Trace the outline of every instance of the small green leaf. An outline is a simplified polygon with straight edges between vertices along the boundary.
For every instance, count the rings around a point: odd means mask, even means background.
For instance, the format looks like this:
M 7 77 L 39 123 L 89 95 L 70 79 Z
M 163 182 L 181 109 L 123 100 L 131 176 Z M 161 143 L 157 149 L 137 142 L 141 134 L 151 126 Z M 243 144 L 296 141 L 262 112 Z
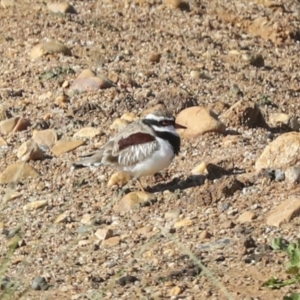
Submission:
M 300 300 L 300 294 L 296 293 L 292 293 L 290 296 L 286 296 L 282 299 L 285 300 Z
M 281 238 L 274 238 L 271 242 L 271 247 L 275 250 L 279 250 L 286 251 L 287 247 L 288 249 L 289 243 L 287 241 Z

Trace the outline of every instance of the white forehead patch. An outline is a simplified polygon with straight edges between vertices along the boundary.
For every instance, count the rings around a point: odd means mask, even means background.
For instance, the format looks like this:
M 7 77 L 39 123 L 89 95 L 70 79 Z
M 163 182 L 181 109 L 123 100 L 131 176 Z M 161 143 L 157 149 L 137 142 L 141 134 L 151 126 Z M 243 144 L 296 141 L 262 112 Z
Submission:
M 158 116 L 154 114 L 148 114 L 145 118 L 145 119 L 149 119 L 154 120 L 160 122 L 158 121 L 168 120 L 172 121 L 175 119 L 171 118 L 170 118 L 162 116 Z

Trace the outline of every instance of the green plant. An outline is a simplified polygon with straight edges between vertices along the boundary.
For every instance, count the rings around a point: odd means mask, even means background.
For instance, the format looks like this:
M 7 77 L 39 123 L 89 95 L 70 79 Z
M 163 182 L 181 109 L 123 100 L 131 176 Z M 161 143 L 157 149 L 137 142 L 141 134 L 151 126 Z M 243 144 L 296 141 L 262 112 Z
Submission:
M 278 289 L 282 287 L 300 282 L 300 239 L 298 239 L 294 242 L 289 243 L 285 240 L 281 238 L 274 238 L 271 243 L 271 247 L 275 250 L 279 250 L 284 252 L 288 255 L 289 259 L 286 272 L 292 276 L 291 278 L 285 280 L 277 278 L 278 277 L 273 277 L 266 281 L 263 285 L 264 286 L 274 289 Z M 288 299 L 300 299 L 300 298 L 285 298 Z M 299 295 L 297 294 L 291 294 L 294 295 Z

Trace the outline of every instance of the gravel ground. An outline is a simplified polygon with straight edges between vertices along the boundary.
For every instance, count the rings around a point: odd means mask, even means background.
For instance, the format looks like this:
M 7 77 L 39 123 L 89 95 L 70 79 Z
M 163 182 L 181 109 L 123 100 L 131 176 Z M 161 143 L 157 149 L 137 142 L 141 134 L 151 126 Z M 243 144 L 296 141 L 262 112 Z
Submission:
M 51 143 L 43 148 L 43 157 L 39 160 L 28 159 L 28 173 L 32 175 L 17 182 L 8 182 L 19 169 L 14 169 L 0 185 L 1 204 L 0 213 L 0 277 L 7 276 L 2 281 L 0 293 L 9 297 L 4 285 L 12 284 L 15 288 L 11 299 L 277 299 L 300 290 L 296 284 L 274 291 L 261 285 L 272 276 L 287 278 L 285 271 L 286 256 L 270 249 L 270 240 L 275 237 L 283 237 L 290 241 L 298 237 L 300 220 L 296 213 L 277 227 L 267 221 L 270 213 L 289 197 L 299 197 L 299 185 L 257 171 L 255 164 L 266 146 L 279 136 L 297 129 L 300 112 L 299 91 L 299 1 L 182 1 L 178 0 L 72 1 L 77 14 L 53 13 L 54 8 L 41 1 L 22 1 L 2 0 L 0 6 L 0 106 L 0 157 L 1 171 L 21 160 L 17 156 L 23 143 L 31 140 L 35 131 L 52 129 L 54 142 L 72 140 L 75 133 L 88 126 L 98 129 L 94 135 L 71 147 L 67 152 L 58 147 L 54 152 Z M 107 168 L 71 172 L 70 166 L 80 155 L 94 150 L 105 142 L 122 124 L 110 126 L 127 111 L 139 116 L 157 104 L 164 104 L 174 115 L 191 106 L 203 106 L 213 111 L 228 126 L 225 133 L 206 133 L 194 138 L 183 138 L 181 153 L 168 169 L 153 177 L 141 179 L 153 199 L 129 211 L 114 208 L 121 200 L 117 186 L 108 187 L 107 182 L 115 171 Z M 89 91 L 74 91 L 75 78 L 85 69 L 90 69 L 98 76 L 99 88 Z M 192 175 L 193 167 L 205 162 L 207 174 Z M 214 281 L 207 277 L 198 265 L 200 260 L 213 275 Z M 66 46 L 59 48 L 43 44 L 53 40 Z M 275 118 L 278 112 L 288 117 L 287 123 Z M 242 107 L 233 112 L 230 108 L 237 103 Z M 130 191 L 136 191 L 140 187 L 133 185 Z M 279 151 L 276 157 L 287 155 Z M 288 166 L 297 166 L 297 161 Z

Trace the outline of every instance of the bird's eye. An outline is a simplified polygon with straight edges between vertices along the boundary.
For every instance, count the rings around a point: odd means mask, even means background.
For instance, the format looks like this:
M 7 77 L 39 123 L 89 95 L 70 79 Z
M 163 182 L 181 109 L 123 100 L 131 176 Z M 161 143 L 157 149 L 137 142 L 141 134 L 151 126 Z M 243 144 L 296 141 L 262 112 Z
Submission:
M 173 124 L 174 123 L 170 120 L 163 120 L 165 121 L 161 121 L 161 124 L 164 126 L 168 126 Z

